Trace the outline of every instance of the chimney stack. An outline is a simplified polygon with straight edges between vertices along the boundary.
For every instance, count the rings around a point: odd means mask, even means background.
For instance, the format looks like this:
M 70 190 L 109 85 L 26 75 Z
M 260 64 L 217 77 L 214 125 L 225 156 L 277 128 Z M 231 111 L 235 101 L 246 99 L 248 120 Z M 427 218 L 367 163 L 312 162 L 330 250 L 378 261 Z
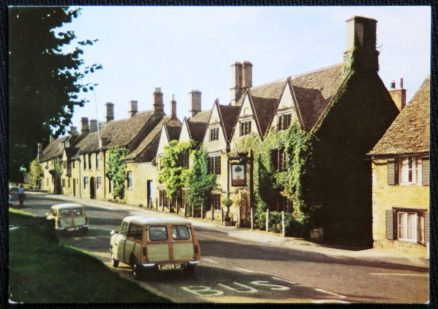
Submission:
M 202 111 L 201 101 L 201 97 L 202 93 L 198 90 L 193 90 L 189 93 L 191 97 L 191 109 L 189 112 L 191 113 L 191 117 L 193 117 L 197 114 Z
M 130 117 L 133 117 L 138 111 L 138 101 L 134 100 L 131 100 L 130 103 L 130 108 L 129 113 L 128 111 Z
M 89 127 L 90 133 L 96 132 L 97 130 L 97 120 L 95 119 L 91 119 L 89 122 Z
M 390 89 L 388 91 L 391 97 L 400 112 L 406 105 L 406 89 L 403 88 L 403 78 L 401 78 L 400 81 L 400 87 L 396 89 L 396 84 L 394 80 L 393 82 L 392 80 Z
M 154 96 L 154 100 L 153 109 L 154 113 L 162 114 L 164 113 L 163 94 L 160 87 L 156 87 L 155 89 Z
M 70 134 L 71 136 L 75 136 L 79 134 L 78 133 L 76 126 L 71 126 L 70 129 Z
M 174 95 L 172 95 L 171 106 L 171 119 L 177 119 L 176 103 L 177 103 L 174 97 Z
M 374 19 L 358 16 L 354 16 L 346 21 L 348 30 L 347 39 L 347 50 L 344 54 L 344 61 L 345 71 L 351 69 L 363 72 L 377 72 L 379 68 L 378 59 L 379 52 L 376 49 L 376 27 L 377 21 Z
M 242 70 L 242 88 L 244 89 L 253 87 L 252 86 L 252 67 L 253 67 L 252 63 L 248 61 L 244 61 L 243 63 Z
M 110 122 L 110 121 L 114 120 L 114 104 L 110 102 L 109 102 L 105 104 L 106 106 L 106 123 Z
M 86 117 L 82 117 L 81 120 L 81 134 L 87 134 L 89 133 L 89 129 L 88 118 Z
M 238 62 L 236 62 L 231 66 L 232 68 L 232 76 L 233 86 L 231 89 L 231 105 L 236 105 L 237 102 L 240 98 L 243 92 L 242 87 L 242 64 Z

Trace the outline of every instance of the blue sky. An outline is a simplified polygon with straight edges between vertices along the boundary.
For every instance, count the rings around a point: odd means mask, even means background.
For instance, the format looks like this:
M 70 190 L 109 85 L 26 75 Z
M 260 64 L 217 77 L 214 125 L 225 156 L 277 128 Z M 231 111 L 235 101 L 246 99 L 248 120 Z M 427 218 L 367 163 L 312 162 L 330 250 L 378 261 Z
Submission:
M 377 45 L 379 52 L 380 76 L 387 87 L 393 79 L 398 82 L 402 76 L 409 100 L 424 80 L 430 69 L 430 7 L 371 7 L 83 7 L 81 15 L 65 28 L 74 30 L 79 39 L 99 39 L 93 46 L 85 48 L 84 58 L 86 64 L 99 63 L 103 65 L 103 69 L 87 77 L 86 81 L 98 83 L 95 93 L 84 94 L 91 101 L 86 106 L 75 110 L 73 124 L 80 129 L 80 117 L 103 120 L 105 116 L 105 102 L 115 103 L 115 119 L 128 117 L 128 101 L 138 99 L 139 110 L 151 110 L 155 87 L 161 87 L 164 96 L 165 110 L 169 115 L 171 95 L 175 95 L 178 117 L 182 120 L 189 112 L 189 92 L 194 89 L 202 91 L 202 109 L 210 109 L 217 97 L 222 105 L 230 101 L 231 75 L 231 64 L 237 61 L 250 60 L 253 65 L 253 86 L 342 62 L 347 40 L 346 20 L 351 16 L 358 15 L 377 19 Z

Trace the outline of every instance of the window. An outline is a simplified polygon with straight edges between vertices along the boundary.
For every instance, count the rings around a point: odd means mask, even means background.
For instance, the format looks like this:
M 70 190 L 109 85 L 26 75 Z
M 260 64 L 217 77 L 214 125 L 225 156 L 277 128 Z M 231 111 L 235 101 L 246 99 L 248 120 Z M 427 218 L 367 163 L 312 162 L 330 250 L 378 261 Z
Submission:
M 92 163 L 90 162 L 92 162 L 91 158 L 92 154 L 90 154 L 92 153 L 88 154 L 88 168 L 91 169 L 92 167 Z
M 219 139 L 219 128 L 214 128 L 210 129 L 210 141 L 214 141 Z
M 84 182 L 84 189 L 86 189 L 88 185 L 88 178 L 86 175 L 84 178 L 83 184 Z
M 95 161 L 95 165 L 96 169 L 99 169 L 99 154 L 97 153 L 94 155 L 96 156 Z
M 213 156 L 208 158 L 208 170 L 209 174 L 213 174 L 220 175 L 221 173 L 221 157 L 219 156 Z
M 178 165 L 184 168 L 188 169 L 189 167 L 189 153 L 188 151 L 184 151 L 179 154 L 178 163 Z
M 98 190 L 100 188 L 102 184 L 101 177 L 99 176 L 98 175 L 96 183 L 97 187 Z
M 172 226 L 172 239 L 175 240 L 189 240 L 190 238 L 190 231 L 188 227 L 189 226 L 181 225 L 174 225 L 176 226 Z
M 128 224 L 127 222 L 123 222 L 120 229 L 120 234 L 126 236 L 127 236 L 128 228 Z
M 83 169 L 85 170 L 87 168 L 86 159 L 87 158 L 85 154 L 83 156 Z
M 386 229 L 387 239 L 396 240 L 425 244 L 428 240 L 429 222 L 427 212 L 423 210 L 409 209 L 392 209 L 386 211 Z
M 163 241 L 167 240 L 167 230 L 166 226 L 153 226 L 149 227 L 149 240 L 152 241 Z
M 75 161 L 72 161 L 72 167 L 74 170 L 75 166 Z
M 290 125 L 292 116 L 291 114 L 283 114 L 278 116 L 278 130 L 283 130 L 287 129 Z
M 68 209 L 61 209 L 59 213 L 59 216 L 62 217 L 69 217 L 70 215 L 70 210 Z
M 133 238 L 137 240 L 141 240 L 142 238 L 142 226 L 137 224 L 133 224 L 131 223 L 129 227 L 128 235 L 126 236 L 129 238 Z
M 286 153 L 283 148 L 278 150 L 273 150 L 271 153 L 271 159 L 275 170 L 281 172 L 286 170 Z
M 108 192 L 111 193 L 112 191 L 112 183 L 110 179 L 108 182 Z
M 68 178 L 68 186 L 70 189 L 71 183 L 70 178 Z
M 240 122 L 240 136 L 248 135 L 251 131 L 251 121 L 243 121 L 245 122 Z
M 390 159 L 387 160 L 387 185 L 395 185 L 399 184 L 404 185 L 410 185 L 414 184 L 421 185 L 429 185 L 429 160 L 427 157 L 423 158 L 411 156 L 407 157 L 403 157 Z
M 127 173 L 127 187 L 128 189 L 132 188 L 132 172 L 130 171 L 128 172 Z
M 162 206 L 167 206 L 167 199 L 166 190 L 159 190 L 159 205 Z
M 72 215 L 75 217 L 81 217 L 85 214 L 83 214 L 83 210 L 80 208 L 76 208 L 72 210 Z

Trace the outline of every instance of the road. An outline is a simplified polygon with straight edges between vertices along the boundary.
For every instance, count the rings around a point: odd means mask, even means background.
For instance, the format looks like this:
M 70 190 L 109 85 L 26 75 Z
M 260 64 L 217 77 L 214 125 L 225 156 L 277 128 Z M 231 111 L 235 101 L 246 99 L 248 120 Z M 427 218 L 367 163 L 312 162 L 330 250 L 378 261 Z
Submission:
M 312 252 L 296 249 L 264 244 L 259 242 L 239 239 L 229 236 L 226 228 L 216 228 L 196 227 L 198 237 L 201 246 L 202 260 L 195 273 L 191 278 L 178 271 L 162 271 L 158 277 L 145 279 L 138 283 L 150 291 L 179 303 L 196 303 L 200 302 L 231 303 L 241 302 L 246 303 L 260 302 L 271 303 L 277 302 L 284 303 L 426 303 L 428 299 L 428 286 L 429 278 L 427 269 L 412 266 L 381 263 L 349 258 L 335 258 L 320 252 Z M 90 217 L 90 228 L 86 236 L 59 237 L 61 242 L 87 251 L 99 258 L 110 267 L 109 244 L 111 229 L 117 229 L 123 217 L 134 214 L 142 214 L 148 216 L 160 216 L 165 214 L 138 208 L 92 201 L 84 203 Z M 51 205 L 60 202 L 66 202 L 66 199 L 58 200 L 43 194 L 29 194 L 23 209 L 44 217 Z M 116 270 L 122 277 L 133 280 L 128 266 L 122 264 Z

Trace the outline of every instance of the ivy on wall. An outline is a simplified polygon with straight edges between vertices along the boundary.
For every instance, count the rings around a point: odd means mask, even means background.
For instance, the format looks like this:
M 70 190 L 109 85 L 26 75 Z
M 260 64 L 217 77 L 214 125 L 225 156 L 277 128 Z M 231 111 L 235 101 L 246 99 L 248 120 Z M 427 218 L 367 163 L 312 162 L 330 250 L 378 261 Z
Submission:
M 107 172 L 106 175 L 110 180 L 113 185 L 113 194 L 115 198 L 123 199 L 124 197 L 125 182 L 126 176 L 126 167 L 125 158 L 127 154 L 127 149 L 119 146 L 115 146 L 108 150 Z
M 32 188 L 36 188 L 39 189 L 41 185 L 41 175 L 43 174 L 43 170 L 40 163 L 38 158 L 35 158 L 30 164 L 30 183 Z

